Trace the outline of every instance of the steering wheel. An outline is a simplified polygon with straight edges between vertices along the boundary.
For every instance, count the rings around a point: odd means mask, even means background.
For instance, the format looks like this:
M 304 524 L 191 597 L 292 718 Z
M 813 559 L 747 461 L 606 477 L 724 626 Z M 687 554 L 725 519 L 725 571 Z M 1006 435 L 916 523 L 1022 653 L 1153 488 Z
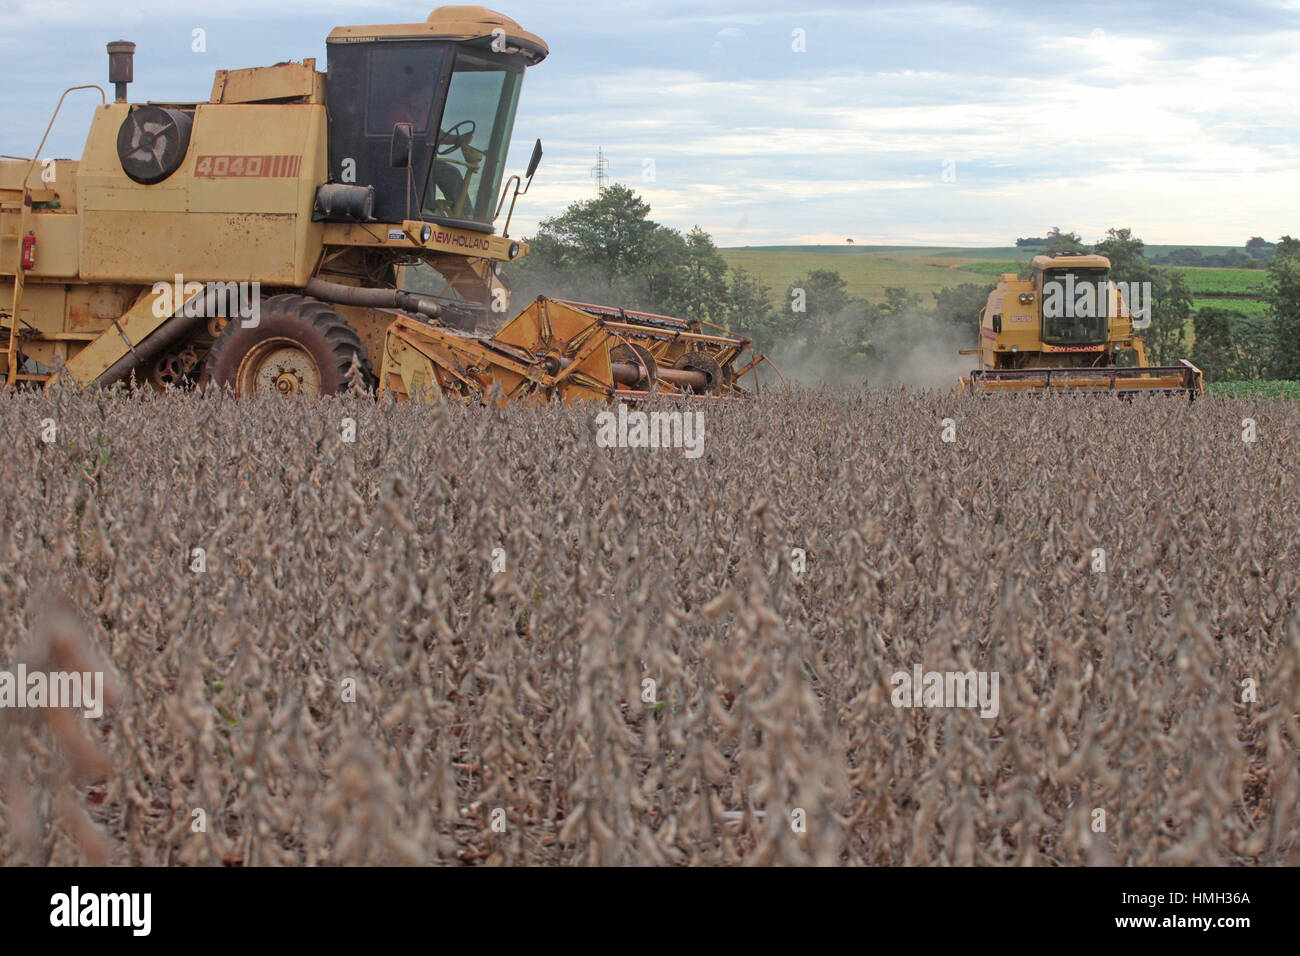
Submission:
M 447 155 L 466 145 L 471 141 L 476 129 L 475 120 L 463 120 L 447 130 L 439 133 L 437 155 Z M 457 133 L 461 128 L 468 126 L 466 131 Z

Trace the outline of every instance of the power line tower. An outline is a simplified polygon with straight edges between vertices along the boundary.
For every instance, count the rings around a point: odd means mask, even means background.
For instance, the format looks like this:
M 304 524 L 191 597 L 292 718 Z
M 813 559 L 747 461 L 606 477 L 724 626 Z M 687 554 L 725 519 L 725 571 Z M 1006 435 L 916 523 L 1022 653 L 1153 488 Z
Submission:
M 608 171 L 608 163 L 603 153 L 603 149 L 598 147 L 597 158 L 596 162 L 591 169 L 590 173 L 596 180 L 598 193 L 605 188 L 608 180 L 607 169 Z

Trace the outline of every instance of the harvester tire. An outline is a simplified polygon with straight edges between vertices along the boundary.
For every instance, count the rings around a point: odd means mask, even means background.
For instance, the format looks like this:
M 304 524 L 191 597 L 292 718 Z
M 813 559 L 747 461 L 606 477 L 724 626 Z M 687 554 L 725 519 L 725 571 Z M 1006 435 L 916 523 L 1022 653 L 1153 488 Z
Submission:
M 286 294 L 271 297 L 260 304 L 260 321 L 252 327 L 239 318 L 230 319 L 208 352 L 205 368 L 207 380 L 222 388 L 231 387 L 241 398 L 272 391 L 287 396 L 302 394 L 334 395 L 358 387 L 374 387 L 376 381 L 366 349 L 353 327 L 327 304 L 302 295 Z M 352 375 L 354 360 L 361 374 Z

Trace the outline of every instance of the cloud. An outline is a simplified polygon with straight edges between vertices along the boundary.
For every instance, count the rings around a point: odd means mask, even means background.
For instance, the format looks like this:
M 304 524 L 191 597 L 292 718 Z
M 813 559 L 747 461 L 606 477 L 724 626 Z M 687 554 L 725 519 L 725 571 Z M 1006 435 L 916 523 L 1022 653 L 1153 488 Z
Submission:
M 494 4 L 548 41 L 553 55 L 526 78 L 512 145 L 512 169 L 524 164 L 534 138 L 543 138 L 547 152 L 533 189 L 518 208 L 512 232 L 519 235 L 595 189 L 590 173 L 598 145 L 610 160 L 612 177 L 643 192 L 660 220 L 682 229 L 700 223 L 721 242 L 792 242 L 808 236 L 871 237 L 871 241 L 1004 243 L 1055 224 L 1093 236 L 1111 225 L 1128 225 L 1149 242 L 1242 243 L 1248 235 L 1294 233 L 1300 194 L 1289 185 L 1300 158 L 1292 113 L 1300 91 L 1300 39 L 1294 3 L 1253 3 L 1207 10 L 1182 4 L 1093 3 L 1086 18 L 1056 16 L 1031 2 L 819 4 L 808 7 L 743 0 L 710 3 L 633 0 L 594 17 L 588 2 L 498 1 Z M 324 35 L 337 24 L 423 20 L 431 3 L 229 0 L 188 5 L 142 0 L 119 8 L 72 0 L 19 1 L 0 12 L 0 45 L 14 79 L 0 101 L 0 152 L 30 152 L 64 86 L 107 79 L 103 43 L 127 33 L 140 44 L 133 99 L 206 98 L 213 69 L 324 55 Z M 75 103 L 55 128 L 48 154 L 78 155 L 89 109 Z M 202 24 L 208 32 L 209 54 L 189 53 L 189 30 Z M 51 23 L 59 24 L 64 54 L 51 62 L 45 40 Z M 806 36 L 806 53 L 790 42 L 796 28 Z

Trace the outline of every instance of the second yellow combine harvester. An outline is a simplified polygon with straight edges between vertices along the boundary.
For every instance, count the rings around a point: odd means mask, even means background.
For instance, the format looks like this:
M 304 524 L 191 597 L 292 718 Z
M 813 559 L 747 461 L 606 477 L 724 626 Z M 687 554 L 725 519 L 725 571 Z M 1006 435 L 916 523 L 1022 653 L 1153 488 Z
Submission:
M 101 93 L 81 160 L 38 160 L 45 141 L 30 158 L 0 157 L 0 374 L 6 384 L 103 386 L 131 379 L 155 385 L 215 383 L 238 393 L 332 394 L 362 382 L 399 398 L 483 400 L 492 391 L 511 401 L 638 399 L 654 394 L 713 400 L 756 394 L 738 381 L 758 366 L 748 339 L 697 321 L 540 297 L 507 323 L 502 266 L 528 254 L 527 243 L 509 238 L 510 216 L 542 158 L 539 140 L 523 176 L 503 177 L 524 72 L 548 56 L 547 45 L 509 18 L 478 6 L 439 7 L 423 23 L 338 27 L 327 37 L 328 70 L 318 71 L 314 60 L 218 72 L 208 101 L 128 103 L 135 44 L 108 44 L 114 100 Z M 434 293 L 412 292 L 405 279 L 414 268 L 434 277 Z
M 1133 285 L 1126 290 L 1109 278 L 1110 260 L 1094 253 L 1034 257 L 1032 278 L 1022 279 L 1007 273 L 999 280 L 979 318 L 980 347 L 962 353 L 979 355 L 979 367 L 959 382 L 960 391 L 978 393 L 1083 392 L 1120 394 L 1159 393 L 1196 397 L 1203 394 L 1203 373 L 1186 359 L 1175 366 L 1149 366 L 1141 331 L 1149 325 L 1151 304 L 1149 286 Z

